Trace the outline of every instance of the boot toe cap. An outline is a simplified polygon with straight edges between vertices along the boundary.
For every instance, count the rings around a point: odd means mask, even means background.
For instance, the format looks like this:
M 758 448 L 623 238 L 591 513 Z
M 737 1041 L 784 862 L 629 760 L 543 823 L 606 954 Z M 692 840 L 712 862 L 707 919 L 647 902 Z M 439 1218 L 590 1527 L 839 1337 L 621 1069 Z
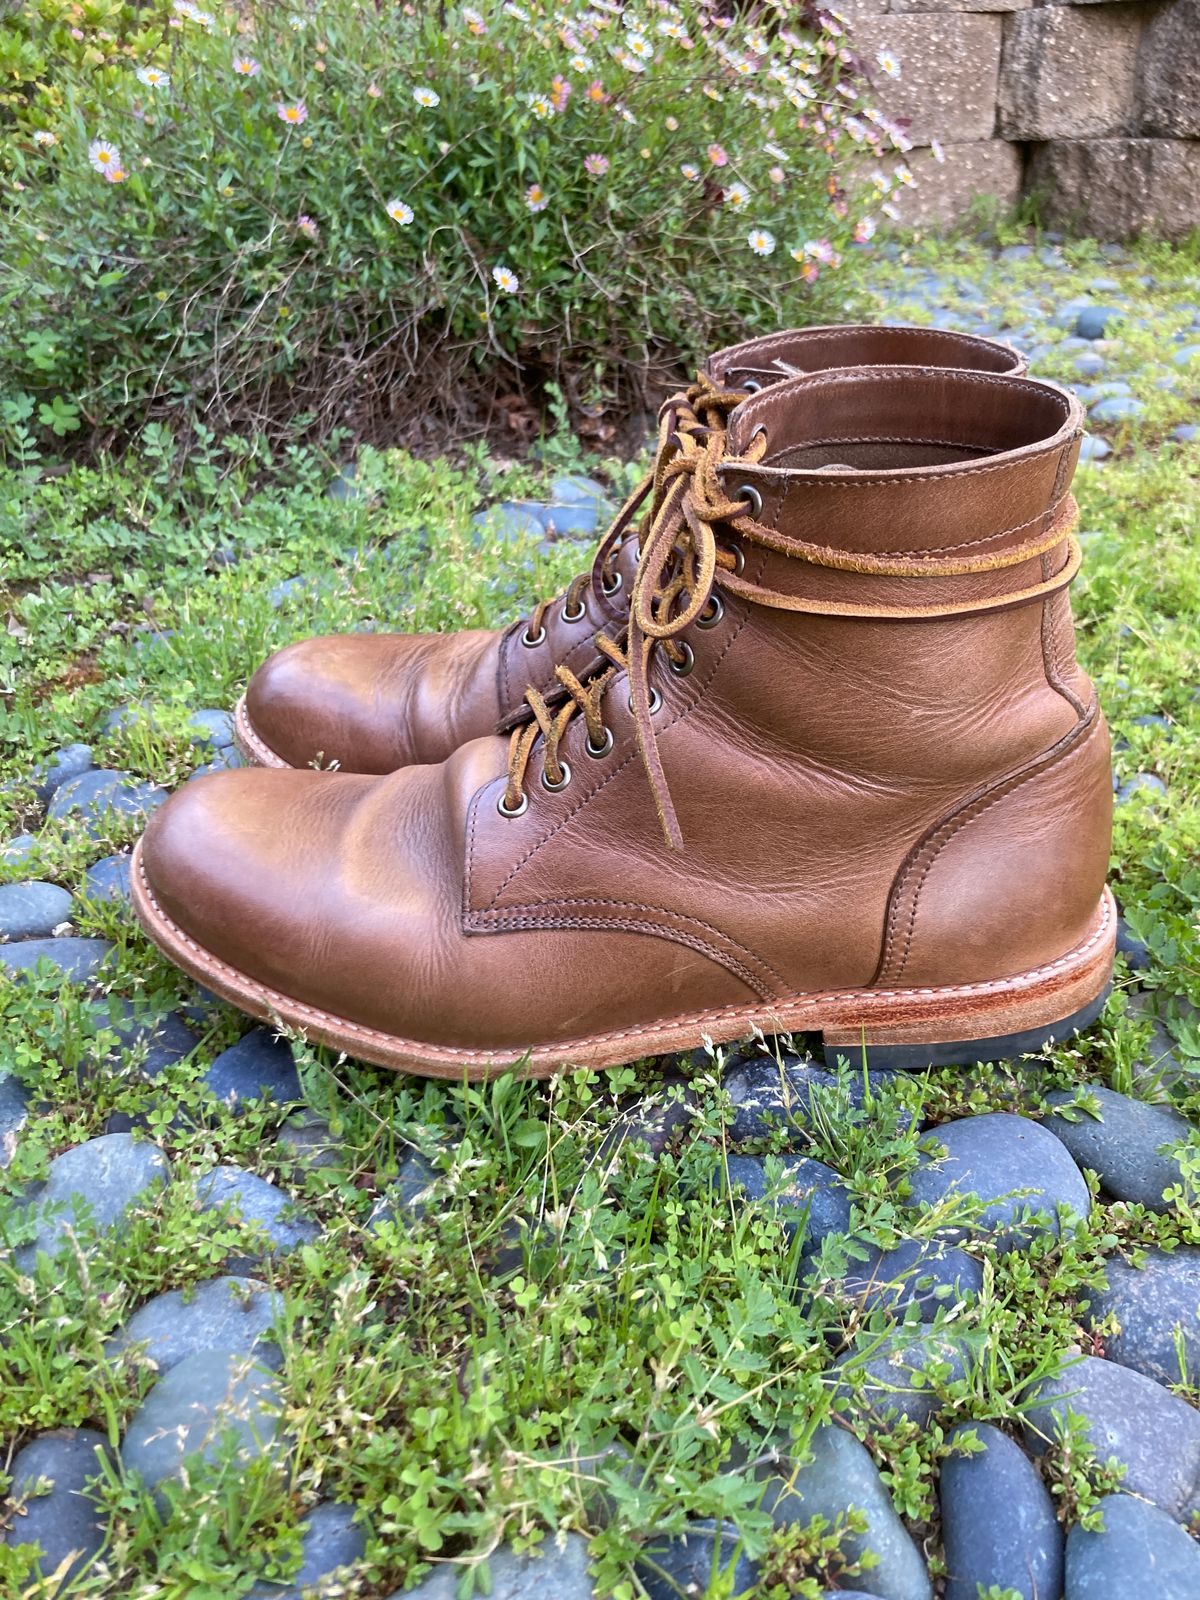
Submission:
M 252 676 L 245 694 L 245 716 L 252 734 L 281 764 L 297 768 L 336 766 L 345 771 L 384 773 L 403 763 L 405 752 L 397 743 L 399 728 L 378 697 L 380 641 L 371 635 L 352 635 L 336 638 L 312 638 L 289 645 L 271 656 Z
M 207 776 L 186 785 L 153 817 L 142 841 L 140 887 L 151 908 L 148 929 L 172 955 L 192 957 L 182 964 L 228 968 L 254 982 L 292 994 L 303 994 L 309 968 L 321 958 L 321 851 L 339 840 L 346 814 L 375 780 L 348 775 L 250 769 Z M 170 925 L 163 938 L 163 919 Z

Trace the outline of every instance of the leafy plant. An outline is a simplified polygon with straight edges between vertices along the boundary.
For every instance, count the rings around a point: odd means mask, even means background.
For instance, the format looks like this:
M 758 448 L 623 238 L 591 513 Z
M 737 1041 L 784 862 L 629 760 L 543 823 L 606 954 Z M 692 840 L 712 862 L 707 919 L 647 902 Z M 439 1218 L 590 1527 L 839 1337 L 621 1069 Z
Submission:
M 574 408 L 607 404 L 740 331 L 814 319 L 845 303 L 848 248 L 865 246 L 889 189 L 912 176 L 902 165 L 853 207 L 844 187 L 852 156 L 904 147 L 903 135 L 863 102 L 841 25 L 825 13 L 776 0 L 721 16 L 699 0 L 554 8 L 542 0 L 453 8 L 331 0 L 290 13 L 264 0 L 203 10 L 190 2 L 30 0 L 0 25 L 2 274 L 13 287 L 0 297 L 0 385 L 25 389 L 52 408 L 45 423 L 62 433 L 70 404 L 90 429 L 119 429 L 182 410 L 220 431 L 238 422 L 276 429 L 302 411 L 321 435 L 352 420 L 359 434 L 394 434 L 409 407 L 470 408 L 456 393 L 555 382 Z

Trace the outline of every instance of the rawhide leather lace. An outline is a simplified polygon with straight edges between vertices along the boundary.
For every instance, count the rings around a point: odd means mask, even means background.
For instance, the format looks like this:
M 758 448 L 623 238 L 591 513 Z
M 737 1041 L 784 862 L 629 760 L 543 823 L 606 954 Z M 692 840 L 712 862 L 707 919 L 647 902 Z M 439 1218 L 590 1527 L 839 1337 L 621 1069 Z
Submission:
M 580 620 L 585 594 L 591 589 L 598 597 L 611 598 L 620 587 L 620 575 L 614 571 L 617 556 L 634 527 L 637 513 L 649 499 L 651 517 L 660 505 L 669 482 L 668 464 L 677 451 L 689 447 L 683 441 L 700 442 L 714 432 L 723 432 L 731 410 L 750 395 L 750 389 L 731 389 L 718 384 L 701 371 L 689 389 L 666 400 L 660 408 L 654 466 L 625 501 L 599 544 L 591 568 L 575 577 L 562 595 L 541 601 L 531 611 L 521 636 L 528 645 L 542 642 L 545 618 L 560 603 L 569 620 Z
M 561 663 L 554 669 L 558 687 L 546 696 L 531 686 L 509 720 L 508 781 L 498 806 L 503 815 L 518 816 L 526 809 L 527 769 L 539 737 L 543 740 L 543 785 L 552 792 L 570 781 L 559 752 L 563 736 L 577 712 L 585 719 L 589 752 L 600 757 L 611 747 L 612 735 L 602 719 L 603 698 L 616 677 L 625 671 L 638 749 L 668 846 L 682 850 L 683 841 L 662 764 L 652 718 L 660 703 L 647 678 L 651 656 L 659 644 L 676 671 L 687 671 L 691 649 L 680 636 L 700 618 L 720 605 L 714 591 L 720 587 L 750 603 L 787 611 L 878 620 L 910 620 L 990 612 L 1038 601 L 1070 584 L 1080 568 L 1081 549 L 1073 531 L 1079 512 L 1070 494 L 1049 511 L 1040 531 L 1016 545 L 971 556 L 881 555 L 837 549 L 790 537 L 755 519 L 762 506 L 758 491 L 746 484 L 730 499 L 720 474 L 758 466 L 768 448 L 765 431 L 759 430 L 741 457 L 726 457 L 727 434 L 723 427 L 676 430 L 673 451 L 661 448 L 653 480 L 632 495 L 598 551 L 594 574 L 601 570 L 609 540 L 620 539 L 653 486 L 654 497 L 638 528 L 640 550 L 626 624 L 619 639 L 598 630 L 594 644 L 605 662 L 582 679 Z M 1060 571 L 1040 583 L 994 597 L 920 605 L 855 604 L 766 589 L 742 577 L 744 544 L 757 545 L 814 566 L 853 573 L 910 578 L 963 576 L 1018 566 L 1065 543 L 1068 556 Z M 731 550 L 717 544 L 717 528 L 738 542 Z

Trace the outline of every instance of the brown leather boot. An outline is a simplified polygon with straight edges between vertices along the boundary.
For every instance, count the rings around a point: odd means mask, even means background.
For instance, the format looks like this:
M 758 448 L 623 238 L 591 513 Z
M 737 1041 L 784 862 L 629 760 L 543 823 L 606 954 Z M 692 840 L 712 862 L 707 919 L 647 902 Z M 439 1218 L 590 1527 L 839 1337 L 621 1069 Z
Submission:
M 1116 919 L 1105 881 L 1111 817 L 1108 734 L 1090 683 L 1076 663 L 1067 587 L 1080 563 L 1070 486 L 1082 430 L 1082 408 L 1067 392 L 1025 379 L 950 371 L 862 369 L 788 380 L 743 401 L 698 457 L 682 456 L 652 525 L 642 527 L 627 632 L 597 636 L 604 666 L 585 680 L 561 666 L 553 696 L 530 691 L 511 735 L 471 740 L 445 762 L 379 778 L 312 771 L 237 771 L 188 784 L 152 820 L 133 861 L 134 901 L 145 928 L 174 961 L 236 1005 L 358 1057 L 426 1075 L 483 1076 L 518 1062 L 537 1075 L 568 1064 L 602 1066 L 762 1031 L 820 1031 L 831 1051 L 898 1064 L 985 1059 L 1034 1049 L 1096 1015 L 1109 986 Z
M 235 712 L 235 732 L 242 755 L 263 766 L 335 766 L 346 772 L 388 773 L 408 764 L 443 761 L 462 743 L 493 731 L 530 685 L 549 692 L 559 663 L 585 672 L 593 662 L 595 629 L 623 626 L 636 565 L 636 540 L 628 537 L 635 514 L 661 488 L 663 470 L 678 450 L 698 444 L 744 395 L 798 373 L 861 365 L 946 366 L 1001 373 L 1024 371 L 1022 359 L 1008 346 L 937 329 L 851 325 L 788 331 L 737 345 L 713 355 L 694 386 L 662 408 L 656 470 L 639 486 L 602 541 L 593 564 L 561 593 L 503 630 L 473 630 L 431 635 L 361 634 L 313 638 L 287 646 L 258 668 Z

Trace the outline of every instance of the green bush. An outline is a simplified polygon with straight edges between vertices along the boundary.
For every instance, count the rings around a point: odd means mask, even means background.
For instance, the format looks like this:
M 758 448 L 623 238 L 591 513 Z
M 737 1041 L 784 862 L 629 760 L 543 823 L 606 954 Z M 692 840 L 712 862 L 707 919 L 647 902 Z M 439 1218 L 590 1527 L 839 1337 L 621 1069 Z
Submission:
M 576 404 L 610 405 L 648 375 L 751 330 L 845 314 L 849 261 L 875 230 L 866 201 L 852 206 L 842 184 L 853 157 L 905 143 L 862 99 L 837 19 L 782 1 L 724 16 L 703 0 L 554 8 L 537 0 L 457 8 L 327 0 L 304 11 L 261 0 L 205 11 L 190 3 L 34 0 L 0 23 L 0 386 L 32 396 L 60 433 L 77 422 L 113 436 L 150 416 L 192 407 L 217 429 L 308 415 L 316 432 L 339 426 L 395 436 L 406 416 L 554 380 Z

